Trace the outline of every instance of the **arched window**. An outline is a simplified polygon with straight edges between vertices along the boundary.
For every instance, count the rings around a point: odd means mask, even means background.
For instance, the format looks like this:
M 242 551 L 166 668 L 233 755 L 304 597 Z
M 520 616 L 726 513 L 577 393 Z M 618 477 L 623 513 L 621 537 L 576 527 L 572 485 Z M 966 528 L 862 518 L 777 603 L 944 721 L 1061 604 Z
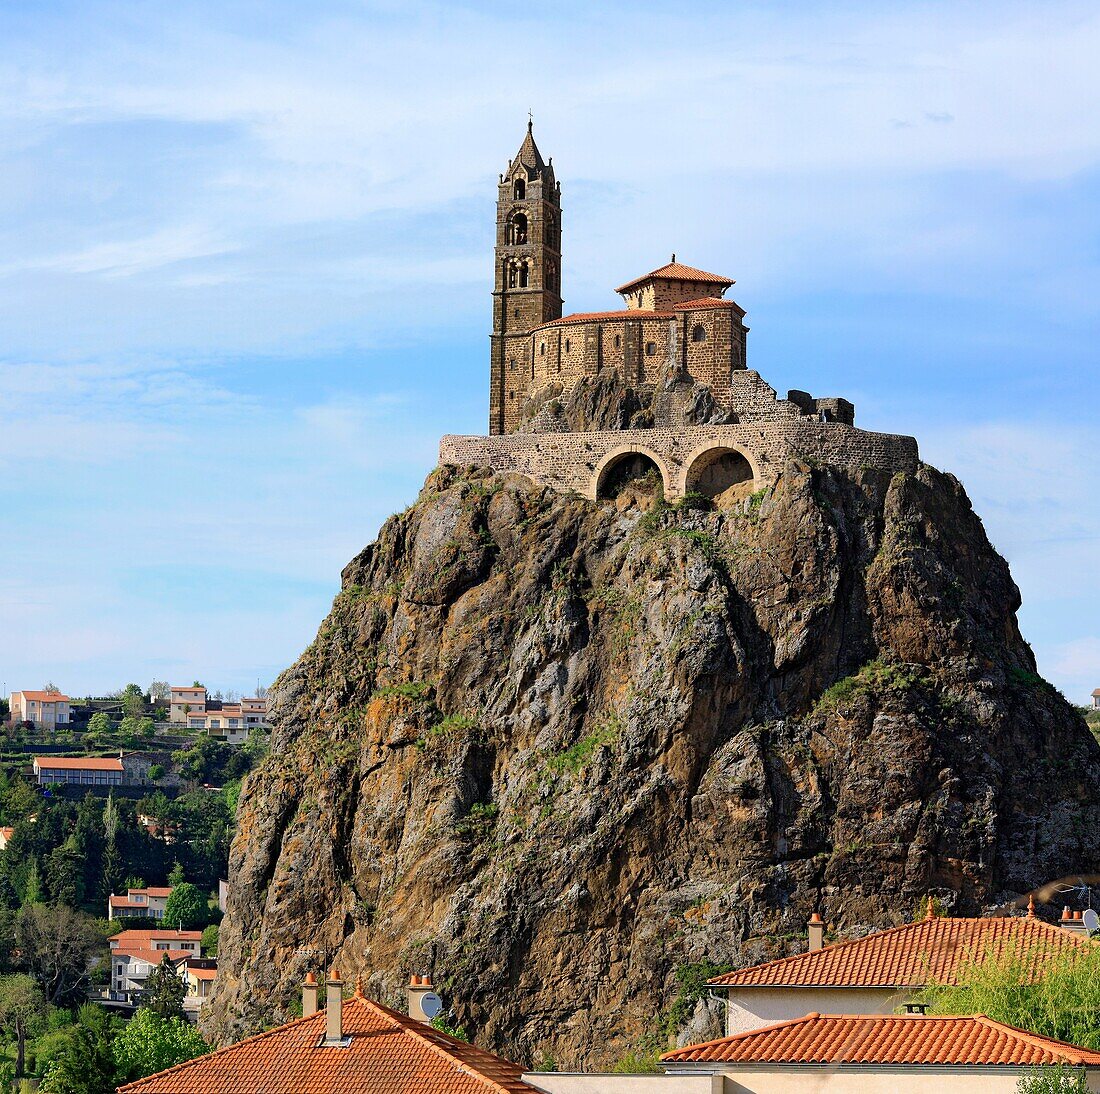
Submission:
M 540 356 L 545 356 L 546 350 L 546 342 L 540 342 L 539 348 L 539 352 Z
M 515 212 L 509 221 L 508 242 L 515 245 L 526 244 L 528 239 L 528 223 L 526 215 L 521 212 Z
M 509 369 L 514 371 L 516 367 L 516 362 L 514 358 L 509 358 Z
M 523 178 L 517 178 L 514 183 L 513 194 L 515 200 L 524 200 L 525 196 L 526 183 Z
M 702 324 L 698 324 L 693 327 L 691 337 L 692 341 L 698 343 L 705 342 L 707 337 L 705 328 Z
M 507 284 L 509 288 L 517 288 L 518 272 L 516 264 L 509 264 L 507 268 L 508 273 L 507 280 Z
M 571 341 L 568 339 L 566 339 L 564 344 L 565 352 L 569 353 L 571 349 Z
M 519 287 L 524 288 L 528 287 L 529 283 L 529 267 L 526 261 L 521 264 L 519 274 Z
M 556 288 L 556 269 L 553 261 L 548 261 L 546 266 L 545 281 L 547 288 L 552 289 Z
M 646 356 L 654 356 L 656 353 L 656 343 L 651 341 L 645 344 L 645 352 Z
M 621 336 L 617 334 L 614 337 L 614 347 L 617 349 L 621 348 Z

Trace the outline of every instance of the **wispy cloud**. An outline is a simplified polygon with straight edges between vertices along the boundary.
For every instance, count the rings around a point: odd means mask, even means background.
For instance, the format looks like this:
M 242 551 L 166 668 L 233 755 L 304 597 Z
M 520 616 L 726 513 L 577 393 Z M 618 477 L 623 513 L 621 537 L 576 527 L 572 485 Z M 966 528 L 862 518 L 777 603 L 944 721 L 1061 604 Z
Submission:
M 1097 446 L 1081 410 L 1074 431 L 1047 424 L 1098 399 L 1092 330 L 1100 308 L 1100 130 L 1083 106 L 1099 95 L 1100 15 L 1093 4 L 1063 0 L 1045 5 L 920 4 L 699 5 L 686 17 L 657 4 L 563 5 L 545 11 L 482 5 L 352 3 L 156 6 L 62 2 L 0 9 L 0 396 L 6 411 L 0 446 L 0 504 L 41 506 L 64 536 L 7 535 L 0 597 L 13 601 L 63 590 L 68 637 L 0 638 L 0 659 L 36 678 L 66 656 L 78 690 L 154 649 L 183 675 L 209 672 L 202 657 L 244 663 L 228 634 L 263 631 L 255 657 L 266 664 L 289 660 L 309 635 L 342 562 L 415 493 L 442 431 L 477 429 L 484 416 L 489 264 L 496 175 L 519 142 L 527 106 L 564 182 L 567 304 L 579 310 L 609 303 L 609 288 L 673 250 L 738 277 L 737 296 L 751 309 L 753 362 L 774 382 L 857 395 L 868 424 L 916 431 L 929 457 L 959 470 L 1025 590 L 1025 622 L 1047 671 L 1057 674 L 1065 644 L 1089 640 L 1066 588 L 1095 605 L 1091 454 Z M 196 566 L 266 575 L 272 594 L 200 622 L 174 575 Z M 132 582 L 154 559 L 164 597 Z M 97 626 L 114 636 L 95 652 Z M 517 64 L 539 78 L 516 84 Z

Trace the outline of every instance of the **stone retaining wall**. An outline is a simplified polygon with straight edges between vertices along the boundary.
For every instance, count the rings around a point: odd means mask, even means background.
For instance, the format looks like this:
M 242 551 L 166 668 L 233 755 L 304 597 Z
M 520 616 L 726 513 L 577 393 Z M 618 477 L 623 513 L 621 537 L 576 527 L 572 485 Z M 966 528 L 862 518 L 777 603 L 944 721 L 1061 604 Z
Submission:
M 804 419 L 733 425 L 579 433 L 535 434 L 510 434 L 490 437 L 448 435 L 440 441 L 440 464 L 484 467 L 494 471 L 518 473 L 563 492 L 574 491 L 594 500 L 598 495 L 601 478 L 623 456 L 638 452 L 651 458 L 663 474 L 665 496 L 673 501 L 687 492 L 692 469 L 701 458 L 717 449 L 729 449 L 744 454 L 754 473 L 754 490 L 773 484 L 787 459 L 794 457 L 855 470 L 868 466 L 891 472 L 914 472 L 919 460 L 916 440 L 910 437 L 869 432 L 837 422 L 808 421 Z

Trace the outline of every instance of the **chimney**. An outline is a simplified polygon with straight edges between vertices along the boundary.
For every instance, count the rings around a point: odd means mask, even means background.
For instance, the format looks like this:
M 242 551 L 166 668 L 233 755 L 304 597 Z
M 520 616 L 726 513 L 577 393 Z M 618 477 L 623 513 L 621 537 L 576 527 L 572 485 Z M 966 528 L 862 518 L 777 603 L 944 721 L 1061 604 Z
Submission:
M 808 925 L 808 952 L 813 952 L 824 948 L 824 937 L 825 925 L 819 913 L 815 911 L 811 916 Z
M 1075 912 L 1070 910 L 1069 906 L 1064 906 L 1060 921 L 1060 927 L 1074 933 L 1087 933 L 1082 917 L 1083 913 L 1079 911 Z
M 343 1034 L 342 1025 L 343 983 L 340 979 L 338 969 L 334 967 L 326 983 L 326 1031 L 324 1043 L 327 1046 L 342 1046 L 348 1043 Z
M 421 976 L 411 975 L 407 991 L 407 1008 L 409 1016 L 418 1021 L 430 1024 L 431 1016 L 426 1011 L 423 1004 L 425 996 L 431 994 L 433 990 L 430 975 Z
M 302 995 L 302 1010 L 303 1016 L 309 1016 L 315 1014 L 318 1009 L 318 984 L 314 974 L 310 972 L 306 974 Z

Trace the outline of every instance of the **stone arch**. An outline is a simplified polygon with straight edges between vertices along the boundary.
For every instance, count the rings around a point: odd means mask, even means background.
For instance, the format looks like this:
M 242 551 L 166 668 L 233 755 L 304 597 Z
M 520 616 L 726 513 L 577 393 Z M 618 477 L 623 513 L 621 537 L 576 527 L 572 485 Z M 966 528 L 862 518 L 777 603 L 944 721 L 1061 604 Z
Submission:
M 701 493 L 713 498 L 735 485 L 748 484 L 747 489 L 754 491 L 760 487 L 762 482 L 757 462 L 750 453 L 735 445 L 719 442 L 710 442 L 691 453 L 683 462 L 682 494 Z
M 634 460 L 639 467 L 647 463 L 656 469 L 661 479 L 662 487 L 667 497 L 673 480 L 666 463 L 657 452 L 634 445 L 621 445 L 612 449 L 601 458 L 596 467 L 591 480 L 588 494 L 589 500 L 597 500 L 606 496 L 609 485 L 614 482 L 616 469 L 625 470 L 623 465 Z

